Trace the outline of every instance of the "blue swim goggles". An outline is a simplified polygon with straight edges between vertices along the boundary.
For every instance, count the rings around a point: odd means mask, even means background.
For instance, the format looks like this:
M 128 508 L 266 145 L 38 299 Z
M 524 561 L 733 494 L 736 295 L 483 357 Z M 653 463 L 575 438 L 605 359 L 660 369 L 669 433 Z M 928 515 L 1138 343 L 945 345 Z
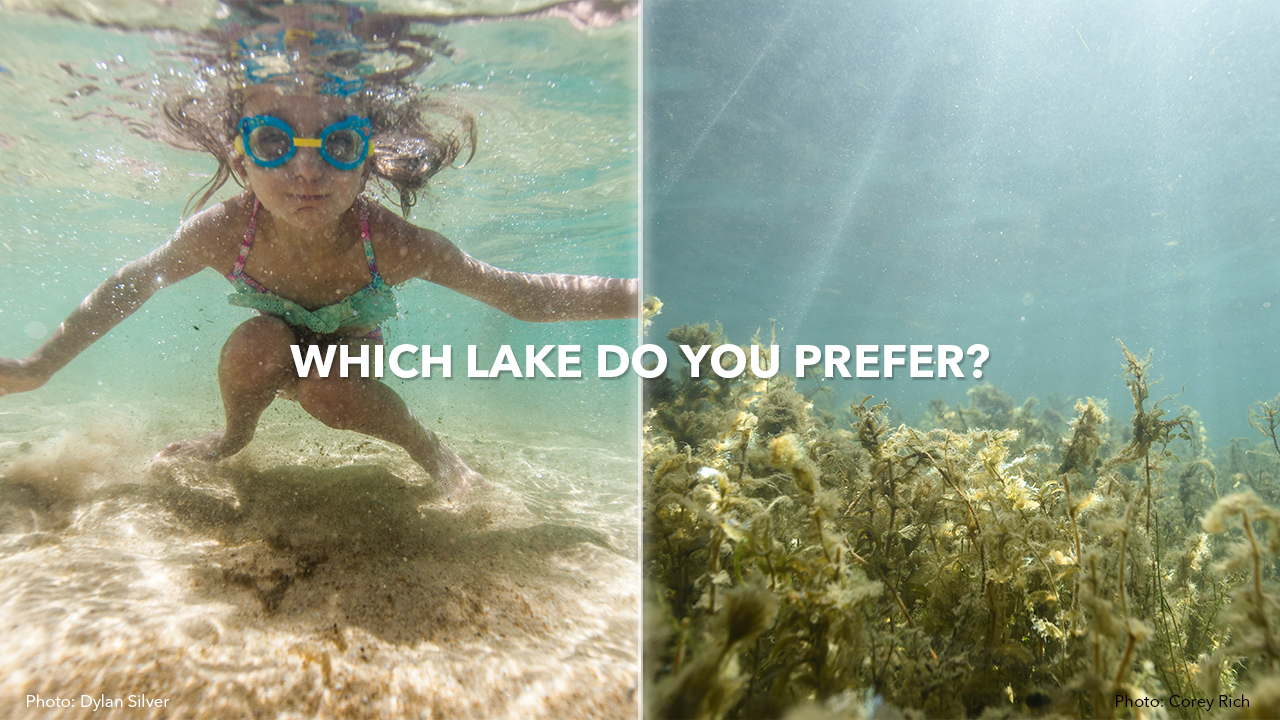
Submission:
M 288 123 L 269 114 L 241 118 L 239 125 L 240 134 L 235 141 L 237 152 L 248 155 L 259 167 L 272 168 L 283 165 L 293 157 L 298 147 L 315 147 L 326 162 L 340 170 L 352 170 L 360 167 L 370 154 L 371 123 L 366 117 L 350 116 L 323 129 L 318 138 L 298 138 Z

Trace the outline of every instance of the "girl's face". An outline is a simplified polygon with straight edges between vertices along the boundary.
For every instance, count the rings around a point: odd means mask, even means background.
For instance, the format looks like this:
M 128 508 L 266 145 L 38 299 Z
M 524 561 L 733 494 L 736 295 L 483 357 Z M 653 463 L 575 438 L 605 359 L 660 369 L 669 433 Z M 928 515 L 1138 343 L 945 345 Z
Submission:
M 322 158 L 318 148 L 299 146 L 288 161 L 276 167 L 267 168 L 242 155 L 237 158 L 237 169 L 245 179 L 246 185 L 275 218 L 299 228 L 318 229 L 335 223 L 352 205 L 363 190 L 369 174 L 370 160 L 351 170 L 341 170 Z M 348 99 L 327 95 L 304 93 L 280 93 L 273 85 L 253 89 L 246 97 L 242 112 L 243 117 L 270 115 L 290 125 L 296 138 L 317 138 L 323 129 L 350 116 L 359 114 Z

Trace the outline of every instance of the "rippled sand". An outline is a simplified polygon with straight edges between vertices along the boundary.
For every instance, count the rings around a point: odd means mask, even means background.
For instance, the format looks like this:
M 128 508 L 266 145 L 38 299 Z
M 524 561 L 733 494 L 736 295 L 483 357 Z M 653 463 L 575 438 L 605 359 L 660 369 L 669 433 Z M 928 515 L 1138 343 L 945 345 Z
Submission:
M 492 481 L 489 488 L 461 498 L 446 498 L 400 450 L 359 436 L 334 432 L 292 414 L 267 425 L 243 455 L 213 468 L 189 461 L 149 468 L 151 454 L 168 439 L 173 419 L 82 404 L 56 411 L 28 407 L 0 414 L 0 713 L 6 718 L 457 717 L 635 718 L 638 599 L 634 472 L 627 448 L 601 448 L 598 440 L 542 435 L 537 446 L 493 437 L 448 437 L 449 442 Z M 74 707 L 55 711 L 28 705 L 27 696 L 69 699 Z M 84 697 L 121 701 L 126 707 L 81 707 Z M 142 697 L 168 707 L 127 707 Z

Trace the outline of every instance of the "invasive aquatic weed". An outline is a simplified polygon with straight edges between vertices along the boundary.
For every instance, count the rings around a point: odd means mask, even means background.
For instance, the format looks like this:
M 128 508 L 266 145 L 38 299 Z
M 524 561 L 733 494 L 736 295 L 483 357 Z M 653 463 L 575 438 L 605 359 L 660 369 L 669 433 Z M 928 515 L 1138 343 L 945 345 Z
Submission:
M 759 382 L 702 377 L 652 380 L 645 432 L 646 573 L 654 590 L 651 611 L 662 627 L 650 667 L 648 713 L 653 718 L 773 717 L 816 703 L 831 717 L 869 717 L 880 705 L 914 717 L 1141 716 L 1159 699 L 1229 694 L 1254 700 L 1249 713 L 1280 714 L 1280 670 L 1280 596 L 1273 582 L 1280 543 L 1280 445 L 1275 438 L 1280 398 L 1255 406 L 1249 417 L 1269 443 L 1237 439 L 1215 452 L 1193 409 L 1167 410 L 1168 397 L 1152 401 L 1151 355 L 1141 358 L 1122 346 L 1122 373 L 1135 409 L 1127 426 L 1108 416 L 1104 401 L 1017 402 L 990 384 L 974 386 L 964 407 L 936 401 L 916 426 L 891 422 L 889 405 L 866 398 L 839 415 L 817 413 L 788 377 Z M 725 344 L 724 332 L 702 325 L 673 332 L 680 343 Z M 1222 716 L 1199 705 L 1165 703 L 1164 712 L 1176 717 Z

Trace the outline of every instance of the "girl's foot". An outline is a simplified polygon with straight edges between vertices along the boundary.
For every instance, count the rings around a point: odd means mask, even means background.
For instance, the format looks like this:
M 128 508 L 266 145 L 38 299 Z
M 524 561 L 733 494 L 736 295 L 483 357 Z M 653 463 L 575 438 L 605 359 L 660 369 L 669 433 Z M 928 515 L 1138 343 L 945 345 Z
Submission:
M 442 443 L 437 442 L 434 449 L 434 458 L 423 466 L 441 486 L 446 496 L 453 497 L 459 496 L 473 490 L 485 489 L 488 485 L 483 476 L 471 468 L 450 448 Z
M 220 430 L 205 435 L 175 442 L 170 444 L 155 456 L 155 460 L 187 457 L 210 461 L 219 459 L 220 455 L 219 449 L 222 443 L 224 431 Z

